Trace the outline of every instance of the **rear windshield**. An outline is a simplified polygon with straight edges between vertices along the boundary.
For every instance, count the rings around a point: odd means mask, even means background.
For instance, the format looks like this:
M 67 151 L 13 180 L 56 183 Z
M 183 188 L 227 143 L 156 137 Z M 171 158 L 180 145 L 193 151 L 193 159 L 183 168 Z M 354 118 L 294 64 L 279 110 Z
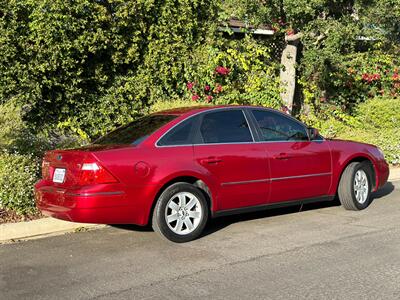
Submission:
M 122 126 L 98 139 L 93 142 L 93 144 L 107 145 L 110 144 L 132 144 L 137 145 L 139 144 L 155 131 L 163 126 L 177 117 L 176 115 L 151 115 L 136 120 L 126 125 Z

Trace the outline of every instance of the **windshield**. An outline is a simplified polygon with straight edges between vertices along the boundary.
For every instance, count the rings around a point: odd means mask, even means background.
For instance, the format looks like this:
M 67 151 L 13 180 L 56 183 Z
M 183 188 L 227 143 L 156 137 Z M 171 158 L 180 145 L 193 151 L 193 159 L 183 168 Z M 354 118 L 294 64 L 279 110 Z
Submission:
M 177 117 L 176 115 L 151 115 L 138 119 L 128 124 L 122 126 L 98 139 L 93 142 L 93 144 L 105 145 L 112 144 L 130 144 L 137 145 L 139 144 L 155 131 L 163 126 Z

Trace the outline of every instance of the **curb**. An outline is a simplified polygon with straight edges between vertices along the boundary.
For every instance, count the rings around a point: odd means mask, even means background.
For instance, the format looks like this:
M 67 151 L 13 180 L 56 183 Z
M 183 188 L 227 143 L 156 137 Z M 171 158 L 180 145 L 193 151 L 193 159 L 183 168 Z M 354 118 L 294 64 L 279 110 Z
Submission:
M 0 224 L 0 244 L 15 242 L 15 241 L 22 240 L 34 239 L 49 236 L 64 234 L 64 233 L 81 231 L 92 230 L 107 227 L 108 225 L 95 224 L 79 223 L 69 222 L 48 217 L 41 219 L 25 222 Z M 390 173 L 388 181 L 395 181 L 400 180 L 400 167 L 396 167 L 394 168 L 390 168 Z
M 389 181 L 393 181 L 400 180 L 400 167 L 393 167 L 395 168 L 390 168 Z
M 93 224 L 79 223 L 69 222 L 48 217 L 41 219 L 25 222 L 0 224 L 0 244 L 14 242 L 19 240 L 23 240 L 34 239 L 52 235 L 59 235 L 64 233 L 82 231 L 91 230 L 105 227 L 108 225 Z

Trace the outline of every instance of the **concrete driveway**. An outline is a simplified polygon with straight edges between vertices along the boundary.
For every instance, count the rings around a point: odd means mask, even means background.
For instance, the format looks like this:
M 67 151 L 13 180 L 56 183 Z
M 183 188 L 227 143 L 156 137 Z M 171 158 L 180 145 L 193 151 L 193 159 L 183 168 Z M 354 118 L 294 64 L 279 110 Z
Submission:
M 400 181 L 386 184 L 384 189 L 375 195 L 375 199 L 367 210 L 360 212 L 346 211 L 334 203 L 304 206 L 302 213 L 297 207 L 229 217 L 213 220 L 202 238 L 188 244 L 173 244 L 161 239 L 151 230 L 132 226 L 114 227 L 12 244 L 0 245 L 0 299 L 184 299 L 201 298 L 226 299 L 400 299 Z

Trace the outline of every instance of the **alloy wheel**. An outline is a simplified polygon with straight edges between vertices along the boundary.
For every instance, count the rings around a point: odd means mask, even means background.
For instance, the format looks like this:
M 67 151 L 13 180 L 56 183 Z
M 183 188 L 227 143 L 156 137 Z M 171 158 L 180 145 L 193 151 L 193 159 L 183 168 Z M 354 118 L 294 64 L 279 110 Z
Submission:
M 202 207 L 198 198 L 194 194 L 187 192 L 179 192 L 171 197 L 168 202 L 165 209 L 165 219 L 168 226 L 173 232 L 179 235 L 184 235 L 189 234 L 195 230 L 199 225 L 203 215 Z
M 356 172 L 354 179 L 354 191 L 355 197 L 358 203 L 363 204 L 365 203 L 368 198 L 369 191 L 369 187 L 367 175 L 364 170 L 361 169 Z

